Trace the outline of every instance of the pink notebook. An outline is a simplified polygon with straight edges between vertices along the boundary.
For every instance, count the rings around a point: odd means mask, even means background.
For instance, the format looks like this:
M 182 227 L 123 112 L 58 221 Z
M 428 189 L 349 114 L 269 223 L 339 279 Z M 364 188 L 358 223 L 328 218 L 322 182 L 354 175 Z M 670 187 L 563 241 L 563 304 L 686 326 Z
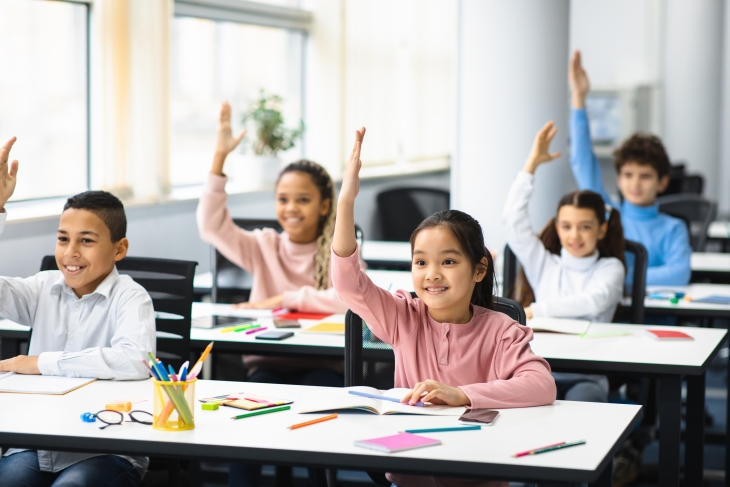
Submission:
M 425 437 L 408 433 L 400 433 L 400 434 L 378 438 L 355 441 L 355 446 L 371 449 L 383 452 L 390 453 L 408 450 L 418 448 L 442 444 L 440 440 Z

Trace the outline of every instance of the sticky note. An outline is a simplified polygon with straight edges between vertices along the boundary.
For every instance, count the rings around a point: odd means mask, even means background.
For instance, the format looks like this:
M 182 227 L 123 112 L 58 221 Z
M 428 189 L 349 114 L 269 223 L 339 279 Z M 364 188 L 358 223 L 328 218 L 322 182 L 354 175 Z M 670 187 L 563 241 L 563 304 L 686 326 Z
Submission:
M 202 410 L 208 410 L 212 411 L 220 409 L 219 408 L 219 403 L 217 402 L 207 402 L 202 404 Z

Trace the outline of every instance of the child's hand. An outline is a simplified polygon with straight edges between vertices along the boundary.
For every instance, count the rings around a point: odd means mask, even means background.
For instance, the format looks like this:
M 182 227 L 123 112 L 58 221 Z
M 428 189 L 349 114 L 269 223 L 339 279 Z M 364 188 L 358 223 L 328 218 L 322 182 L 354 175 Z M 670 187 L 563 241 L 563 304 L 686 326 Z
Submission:
M 576 50 L 573 55 L 569 64 L 569 82 L 572 94 L 572 102 L 573 108 L 580 109 L 585 108 L 585 99 L 590 88 L 590 84 L 587 74 L 582 66 L 581 59 L 581 55 L 580 51 Z
M 227 155 L 234 150 L 246 134 L 246 130 L 242 130 L 235 138 L 232 134 L 231 119 L 231 106 L 226 100 L 221 106 L 218 125 L 216 147 L 213 165 L 211 173 L 218 175 L 222 175 L 223 164 Z
M 412 405 L 419 401 L 432 403 L 438 405 L 462 406 L 471 404 L 470 400 L 462 390 L 457 387 L 452 387 L 436 381 L 428 379 L 427 381 L 417 383 L 410 393 L 401 399 L 401 403 Z
M 38 367 L 38 356 L 28 356 L 20 355 L 10 359 L 0 361 L 0 372 L 14 372 L 19 374 L 34 375 L 39 375 L 41 373 Z
M 233 308 L 238 309 L 274 309 L 281 308 L 283 303 L 283 295 L 277 295 L 258 302 L 247 302 L 235 304 L 234 303 Z
M 554 126 L 554 122 L 550 121 L 543 126 L 537 134 L 534 141 L 532 150 L 527 159 L 524 169 L 526 173 L 534 174 L 535 170 L 539 165 L 553 160 L 561 156 L 561 152 L 549 153 L 550 144 L 557 132 L 557 128 Z
M 4 209 L 5 204 L 13 194 L 16 186 L 16 179 L 18 168 L 18 160 L 13 160 L 8 171 L 8 161 L 10 151 L 17 137 L 13 137 L 0 148 L 0 212 Z
M 525 314 L 527 319 L 532 319 L 533 317 L 533 313 L 530 305 L 529 307 L 524 308 Z
M 349 204 L 353 204 L 359 191 L 359 171 L 361 167 L 360 152 L 361 154 L 361 145 L 366 131 L 365 127 L 356 131 L 356 136 L 355 141 L 350 158 L 346 165 L 343 177 L 342 185 L 339 197 L 339 201 Z

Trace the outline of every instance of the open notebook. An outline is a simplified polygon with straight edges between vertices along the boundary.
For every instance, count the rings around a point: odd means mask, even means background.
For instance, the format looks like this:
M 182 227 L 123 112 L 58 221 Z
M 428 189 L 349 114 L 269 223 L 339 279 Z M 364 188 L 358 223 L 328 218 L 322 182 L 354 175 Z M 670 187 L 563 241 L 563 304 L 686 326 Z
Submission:
M 406 388 L 398 388 L 382 391 L 368 387 L 353 387 L 348 388 L 337 389 L 331 393 L 321 395 L 304 401 L 299 408 L 298 413 L 306 413 L 345 410 L 361 410 L 380 415 L 391 414 L 408 414 L 442 416 L 460 416 L 466 411 L 466 407 L 455 407 L 436 405 L 427 405 L 423 407 L 411 406 L 385 400 L 381 400 L 349 394 L 348 390 L 353 390 L 400 400 L 411 390 Z
M 0 393 L 22 393 L 37 394 L 60 395 L 70 392 L 96 380 L 92 378 L 77 378 L 56 376 L 28 375 L 17 374 L 12 373 L 0 373 Z
M 553 318 L 540 316 L 538 317 L 533 317 L 527 321 L 527 326 L 531 328 L 534 332 L 547 332 L 569 334 L 579 335 L 587 333 L 590 326 L 591 322 L 587 320 L 581 320 L 558 318 Z

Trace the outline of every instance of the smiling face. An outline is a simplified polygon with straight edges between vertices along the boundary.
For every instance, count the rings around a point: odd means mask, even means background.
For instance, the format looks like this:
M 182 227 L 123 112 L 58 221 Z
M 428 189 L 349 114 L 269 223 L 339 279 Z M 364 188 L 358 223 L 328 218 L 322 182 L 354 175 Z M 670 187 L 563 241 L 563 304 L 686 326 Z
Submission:
M 573 205 L 562 205 L 559 210 L 555 225 L 561 245 L 573 256 L 578 258 L 590 256 L 594 252 L 599 241 L 605 236 L 607 229 L 607 223 L 600 224 L 594 210 L 587 208 L 579 208 Z
M 116 262 L 124 258 L 128 249 L 128 240 L 123 238 L 117 242 L 112 242 L 109 228 L 99 217 L 90 211 L 78 209 L 67 209 L 62 213 L 57 234 L 57 240 L 55 256 L 58 267 L 64 275 L 66 283 L 73 289 L 75 294 L 80 297 L 94 292 L 98 286 L 109 274 L 113 269 Z
M 320 218 L 325 216 L 329 213 L 331 205 L 331 199 L 322 199 L 320 191 L 313 181 L 311 176 L 300 171 L 293 171 L 282 174 L 276 188 L 276 207 L 277 219 L 293 243 L 311 243 L 319 237 L 319 226 Z
M 429 313 L 437 322 L 460 323 L 467 323 L 471 317 L 470 302 L 476 283 L 482 281 L 487 274 L 486 257 L 481 265 L 474 267 L 465 254 L 458 240 L 451 230 L 443 225 L 420 230 L 413 243 L 412 269 L 413 285 L 417 295 L 428 307 Z
M 620 191 L 623 196 L 628 202 L 637 206 L 652 206 L 656 201 L 657 195 L 665 190 L 669 182 L 669 176 L 665 176 L 660 178 L 656 169 L 650 165 L 646 164 L 640 164 L 636 162 L 626 162 L 619 170 L 617 177 L 617 184 Z

